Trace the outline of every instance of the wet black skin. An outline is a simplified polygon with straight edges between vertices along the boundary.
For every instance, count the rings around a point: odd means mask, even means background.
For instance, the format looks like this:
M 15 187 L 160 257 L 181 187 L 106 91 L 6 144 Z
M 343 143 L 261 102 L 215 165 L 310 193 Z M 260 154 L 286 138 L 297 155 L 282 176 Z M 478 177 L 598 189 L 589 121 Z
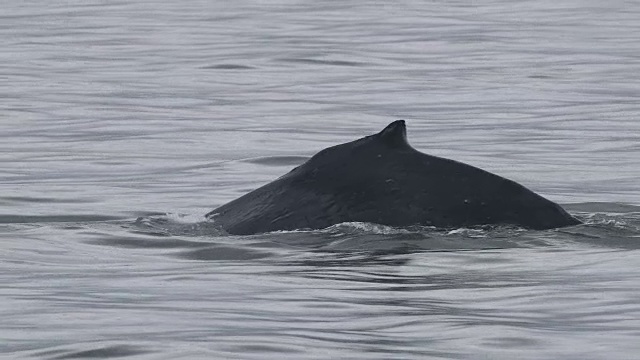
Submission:
M 367 222 L 399 227 L 415 225 L 433 226 L 439 228 L 454 228 L 490 224 L 508 224 L 533 229 L 548 229 L 580 224 L 560 206 L 515 182 L 466 164 L 421 153 L 407 143 L 405 121 L 397 120 L 389 125 L 379 133 L 322 150 L 306 162 L 283 176 L 212 211 L 206 215 L 230 234 L 246 235 L 280 230 L 319 229 L 343 222 Z

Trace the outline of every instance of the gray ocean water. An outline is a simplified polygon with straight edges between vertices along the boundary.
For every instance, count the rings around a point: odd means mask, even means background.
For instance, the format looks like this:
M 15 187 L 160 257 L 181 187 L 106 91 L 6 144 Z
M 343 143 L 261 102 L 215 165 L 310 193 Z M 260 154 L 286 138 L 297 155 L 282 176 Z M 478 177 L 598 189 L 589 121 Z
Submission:
M 2 1 L 0 12 L 0 359 L 640 359 L 640 3 L 636 1 L 367 1 Z M 341 224 L 325 230 L 221 237 L 203 217 L 206 212 L 281 175 L 322 148 L 378 132 L 390 121 L 407 119 L 409 142 L 420 151 L 466 162 L 517 181 L 563 205 L 586 224 L 558 230 L 485 229 L 431 230 L 394 229 L 372 224 Z

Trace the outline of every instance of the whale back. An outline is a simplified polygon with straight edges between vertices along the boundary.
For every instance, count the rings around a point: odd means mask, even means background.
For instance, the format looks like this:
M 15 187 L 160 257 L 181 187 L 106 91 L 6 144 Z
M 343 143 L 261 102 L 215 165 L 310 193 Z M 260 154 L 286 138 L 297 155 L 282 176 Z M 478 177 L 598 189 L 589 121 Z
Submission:
M 318 229 L 342 222 L 369 222 L 398 227 L 418 225 L 446 228 L 491 224 L 511 224 L 534 229 L 545 229 L 577 224 L 577 220 L 564 211 L 561 207 L 515 182 L 472 166 L 452 160 L 424 154 L 411 147 L 407 142 L 405 122 L 399 119 L 389 125 L 379 133 L 322 150 L 304 163 L 278 179 L 216 209 L 207 215 L 230 234 L 249 234 L 279 230 Z

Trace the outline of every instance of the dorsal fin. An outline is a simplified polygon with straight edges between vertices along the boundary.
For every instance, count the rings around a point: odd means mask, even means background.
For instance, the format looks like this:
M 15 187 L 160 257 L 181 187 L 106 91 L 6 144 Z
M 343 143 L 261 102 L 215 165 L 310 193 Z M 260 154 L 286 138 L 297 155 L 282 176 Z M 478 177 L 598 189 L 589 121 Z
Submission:
M 406 128 L 404 120 L 397 120 L 392 122 L 379 133 L 377 135 L 380 139 L 390 146 L 397 147 L 408 146 L 406 134 Z

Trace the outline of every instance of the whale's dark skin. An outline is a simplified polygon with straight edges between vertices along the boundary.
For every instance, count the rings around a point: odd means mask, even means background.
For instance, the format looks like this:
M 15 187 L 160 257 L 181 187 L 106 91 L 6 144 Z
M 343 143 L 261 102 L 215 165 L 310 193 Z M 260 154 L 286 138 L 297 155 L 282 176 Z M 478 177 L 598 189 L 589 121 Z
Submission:
M 322 150 L 306 162 L 283 176 L 212 211 L 206 215 L 230 234 L 245 235 L 279 230 L 320 229 L 343 222 L 367 222 L 399 227 L 415 225 L 432 226 L 439 228 L 455 228 L 489 224 L 509 224 L 532 229 L 547 229 L 575 225 L 580 223 L 557 204 L 544 198 L 515 182 L 472 166 L 455 161 L 420 153 L 407 143 L 405 121 L 399 120 L 392 123 L 379 133 Z

